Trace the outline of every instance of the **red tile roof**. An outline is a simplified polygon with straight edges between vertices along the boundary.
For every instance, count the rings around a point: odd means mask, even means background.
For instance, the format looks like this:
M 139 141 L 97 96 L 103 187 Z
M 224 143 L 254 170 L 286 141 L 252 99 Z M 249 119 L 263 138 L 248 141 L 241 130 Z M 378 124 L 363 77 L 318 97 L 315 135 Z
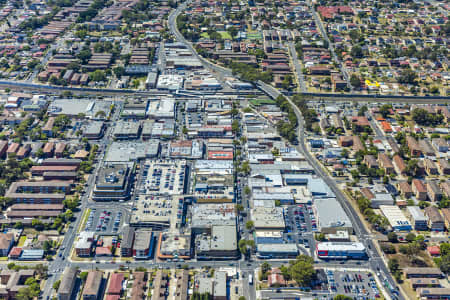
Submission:
M 107 293 L 108 294 L 120 295 L 120 294 L 122 290 L 122 284 L 124 279 L 124 275 L 121 273 L 115 273 L 111 275 L 109 282 L 109 287 Z

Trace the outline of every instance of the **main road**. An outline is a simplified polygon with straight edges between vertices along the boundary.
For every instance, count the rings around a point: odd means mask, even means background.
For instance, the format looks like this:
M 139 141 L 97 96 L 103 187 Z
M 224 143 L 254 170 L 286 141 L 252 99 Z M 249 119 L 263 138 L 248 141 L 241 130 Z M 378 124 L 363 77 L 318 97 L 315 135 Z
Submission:
M 393 289 L 397 286 L 393 278 L 389 272 L 379 251 L 375 245 L 369 232 L 359 217 L 355 209 L 349 202 L 336 183 L 320 166 L 320 164 L 310 153 L 306 144 L 304 121 L 301 113 L 299 109 L 291 99 L 287 97 L 288 101 L 293 108 L 298 120 L 297 134 L 299 142 L 298 149 L 304 156 L 314 169 L 316 174 L 321 177 L 330 188 L 336 196 L 336 198 L 342 206 L 344 210 L 351 220 L 357 237 L 365 245 L 368 250 L 369 261 L 371 269 L 380 273 L 380 279 L 386 280 Z M 218 66 L 206 60 L 197 53 L 190 42 L 187 41 L 177 28 L 176 20 L 178 16 L 186 7 L 190 0 L 188 0 L 181 5 L 169 15 L 169 29 L 179 42 L 184 43 L 201 62 L 205 68 L 209 69 L 218 75 L 222 79 L 228 76 L 232 76 L 231 72 L 229 69 Z M 276 89 L 262 81 L 258 81 L 256 86 L 274 99 L 282 94 Z M 403 300 L 404 298 L 401 294 L 397 295 L 399 292 L 388 290 L 390 298 Z M 317 22 L 323 33 L 326 40 L 329 40 L 315 11 L 313 10 Z M 337 58 L 330 43 L 330 49 L 336 60 Z M 343 68 L 344 76 L 348 83 L 348 76 Z
M 320 164 L 310 153 L 307 147 L 307 142 L 305 136 L 304 120 L 299 109 L 290 98 L 286 97 L 287 100 L 293 108 L 298 120 L 298 125 L 297 132 L 299 143 L 298 149 L 313 168 L 316 174 L 321 177 L 330 188 L 335 195 L 337 199 L 352 222 L 356 235 L 359 239 L 366 247 L 368 251 L 369 260 L 372 270 L 379 272 L 381 279 L 387 280 L 387 281 L 392 288 L 397 286 L 393 278 L 389 272 L 385 264 L 382 256 L 373 241 L 370 233 L 366 228 L 364 224 L 358 216 L 357 211 L 349 202 L 334 180 L 321 168 Z M 281 94 L 280 92 L 272 87 L 261 82 L 258 82 L 258 86 L 264 91 L 272 97 L 275 98 Z M 397 295 L 397 291 L 389 291 L 391 298 L 396 299 L 404 299 L 402 295 Z
M 352 91 L 353 87 L 350 82 L 350 79 L 348 75 L 347 71 L 336 54 L 335 52 L 333 43 L 330 40 L 326 31 L 323 26 L 323 24 L 314 7 L 312 4 L 312 1 L 308 1 L 308 4 L 310 8 L 310 10 L 314 18 L 316 24 L 319 28 L 324 39 L 328 44 L 328 47 L 332 56 L 334 61 L 338 64 L 341 70 L 343 76 L 347 83 L 348 88 Z
M 89 202 L 89 197 L 95 184 L 95 180 L 98 172 L 102 166 L 102 159 L 99 159 L 92 173 L 89 177 L 86 183 L 86 188 L 85 192 L 80 199 L 80 205 L 77 212 L 75 214 L 76 221 L 70 225 L 64 236 L 64 239 L 60 247 L 59 254 L 55 256 L 53 261 L 49 262 L 48 267 L 48 273 L 52 275 L 46 282 L 42 293 L 43 299 L 51 298 L 53 289 L 53 285 L 60 277 L 66 266 L 73 265 L 70 261 L 71 250 L 77 235 L 77 230 L 80 226 L 83 214 L 87 208 L 93 206 Z M 110 135 L 113 127 L 109 126 L 103 137 L 99 142 L 99 149 L 102 153 L 102 158 L 107 145 L 112 141 Z M 112 116 L 110 124 L 115 122 L 118 119 L 121 108 L 122 102 L 115 102 L 116 108 L 113 116 Z
M 306 93 L 307 89 L 301 64 L 298 58 L 298 55 L 293 42 L 292 41 L 288 43 L 289 51 L 290 49 L 290 54 L 293 64 L 298 80 L 300 87 L 300 89 L 302 93 Z

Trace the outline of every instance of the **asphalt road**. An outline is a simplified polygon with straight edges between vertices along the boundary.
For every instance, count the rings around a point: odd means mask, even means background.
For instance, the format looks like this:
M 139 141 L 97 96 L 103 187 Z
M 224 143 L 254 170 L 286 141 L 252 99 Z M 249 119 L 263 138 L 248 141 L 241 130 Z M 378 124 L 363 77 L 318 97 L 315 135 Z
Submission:
M 380 273 L 381 279 L 385 279 L 389 285 L 395 289 L 398 288 L 393 278 L 389 272 L 380 253 L 373 242 L 373 238 L 367 230 L 353 207 L 348 201 L 337 185 L 335 181 L 320 167 L 320 163 L 312 156 L 306 146 L 304 122 L 300 111 L 290 98 L 286 98 L 292 106 L 297 117 L 299 125 L 297 129 L 299 142 L 298 151 L 304 155 L 306 159 L 314 169 L 316 175 L 320 176 L 333 192 L 336 196 L 337 199 L 352 222 L 355 233 L 358 238 L 366 247 L 368 253 L 371 269 Z M 268 85 L 258 81 L 258 86 L 270 96 L 274 99 L 281 94 L 279 91 Z M 401 294 L 397 295 L 389 291 L 391 299 L 405 299 Z
M 339 188 L 334 180 L 320 167 L 320 163 L 312 156 L 307 148 L 305 136 L 304 120 L 299 109 L 290 98 L 287 98 L 289 102 L 292 106 L 297 117 L 299 125 L 297 129 L 299 142 L 298 150 L 304 155 L 306 159 L 314 169 L 316 175 L 320 176 L 333 192 L 346 213 L 352 222 L 355 233 L 358 238 L 366 247 L 372 269 L 381 272 L 382 277 L 386 278 L 390 285 L 393 287 L 397 286 L 393 278 L 389 272 L 381 257 L 381 255 L 375 245 L 370 234 L 359 217 L 356 211 Z M 390 293 L 392 298 L 404 299 L 403 296 Z
M 77 234 L 77 229 L 79 228 L 82 218 L 83 213 L 89 206 L 94 208 L 95 204 L 89 203 L 89 197 L 95 185 L 95 179 L 99 170 L 102 166 L 102 160 L 100 160 L 95 166 L 94 170 L 87 180 L 85 193 L 80 197 L 80 205 L 77 212 L 74 215 L 76 221 L 70 225 L 67 232 L 65 233 L 64 238 L 57 256 L 56 254 L 53 261 L 49 262 L 48 267 L 48 273 L 52 275 L 46 282 L 45 286 L 42 293 L 43 299 L 51 296 L 54 282 L 59 279 L 65 267 L 73 264 L 68 259 Z M 98 142 L 101 146 L 100 149 L 105 148 L 112 141 L 111 137 L 112 127 L 109 125 L 102 139 Z M 114 114 L 111 119 L 114 121 L 118 119 L 122 104 L 116 102 L 116 109 Z M 102 153 L 102 159 L 104 153 Z M 109 203 L 104 205 L 110 205 Z
M 300 89 L 302 93 L 306 93 L 307 91 L 306 83 L 305 82 L 304 75 L 302 71 L 302 66 L 298 58 L 298 55 L 296 51 L 295 46 L 293 42 L 289 42 L 288 46 L 290 51 L 290 55 L 296 72 L 300 87 Z
M 323 26 L 323 24 L 312 4 L 310 0 L 308 3 L 313 16 L 315 21 L 321 32 L 323 37 L 327 42 L 329 46 L 329 49 L 334 61 L 338 64 L 341 70 L 343 76 L 347 83 L 348 88 L 352 91 L 353 91 L 353 87 L 350 83 L 350 79 L 348 75 L 347 71 L 340 61 L 338 57 L 335 52 L 333 43 L 330 40 L 326 31 Z

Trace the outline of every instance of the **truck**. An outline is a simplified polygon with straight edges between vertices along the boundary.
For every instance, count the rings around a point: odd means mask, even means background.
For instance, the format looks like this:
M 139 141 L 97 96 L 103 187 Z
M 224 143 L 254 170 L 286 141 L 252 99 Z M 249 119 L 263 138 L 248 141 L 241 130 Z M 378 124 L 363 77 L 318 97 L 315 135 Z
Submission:
M 253 275 L 251 274 L 249 274 L 248 280 L 250 285 L 253 285 Z

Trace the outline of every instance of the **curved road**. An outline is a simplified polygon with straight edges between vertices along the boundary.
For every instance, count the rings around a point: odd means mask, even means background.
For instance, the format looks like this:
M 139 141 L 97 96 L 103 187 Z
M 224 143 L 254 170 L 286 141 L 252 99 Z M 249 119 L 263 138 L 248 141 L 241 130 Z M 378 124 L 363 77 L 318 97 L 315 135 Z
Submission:
M 305 137 L 304 121 L 301 113 L 299 109 L 290 98 L 286 98 L 291 105 L 298 119 L 298 129 L 299 149 L 314 169 L 316 174 L 321 177 L 324 181 L 331 189 L 335 195 L 337 200 L 342 206 L 344 210 L 351 220 L 354 230 L 360 241 L 365 245 L 368 252 L 370 264 L 373 270 L 381 273 L 380 275 L 389 282 L 390 286 L 395 287 L 397 286 L 393 278 L 389 272 L 378 249 L 374 243 L 370 234 L 361 220 L 358 216 L 358 214 L 353 206 L 348 202 L 346 197 L 339 188 L 336 183 L 320 166 L 318 161 L 312 156 L 307 148 Z M 394 295 L 389 291 L 391 298 L 404 299 L 401 295 Z
M 372 270 L 379 271 L 382 278 L 388 281 L 389 285 L 395 288 L 397 286 L 393 278 L 389 272 L 380 253 L 372 240 L 370 233 L 365 227 L 363 223 L 358 216 L 357 212 L 348 201 L 335 182 L 328 174 L 324 172 L 315 158 L 313 158 L 306 146 L 304 123 L 301 112 L 291 99 L 287 97 L 288 101 L 292 106 L 297 117 L 299 125 L 297 129 L 298 133 L 299 144 L 298 148 L 299 152 L 303 153 L 306 159 L 313 167 L 317 175 L 321 177 L 324 181 L 331 189 L 336 196 L 336 198 L 342 206 L 344 210 L 351 220 L 356 234 L 361 242 L 365 245 L 368 251 L 370 265 Z M 176 18 L 186 7 L 190 0 L 182 4 L 174 11 L 169 16 L 169 25 L 170 31 L 174 34 L 178 41 L 184 43 L 208 70 L 209 69 L 223 78 L 232 75 L 230 70 L 216 65 L 206 60 L 197 53 L 190 42 L 185 39 L 178 30 L 176 23 Z M 255 85 L 271 97 L 275 98 L 282 93 L 271 86 L 260 81 Z M 390 297 L 394 299 L 405 299 L 402 295 L 395 295 L 389 291 Z

